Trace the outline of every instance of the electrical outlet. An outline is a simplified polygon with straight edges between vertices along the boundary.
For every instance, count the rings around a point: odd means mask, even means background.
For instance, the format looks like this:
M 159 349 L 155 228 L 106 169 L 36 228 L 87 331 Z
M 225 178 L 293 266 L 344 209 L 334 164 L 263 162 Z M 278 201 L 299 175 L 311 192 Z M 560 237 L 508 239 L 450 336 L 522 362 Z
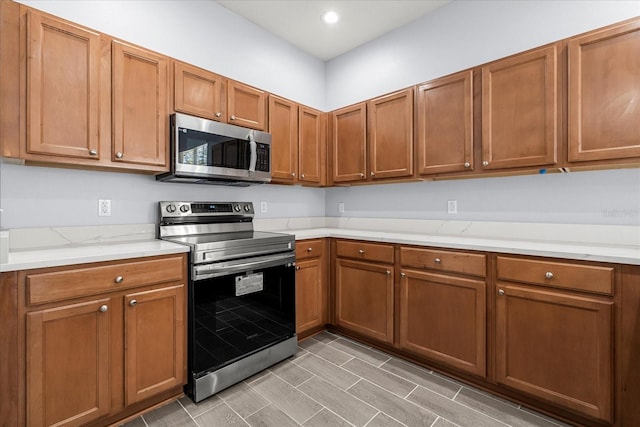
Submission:
M 111 216 L 111 200 L 109 199 L 99 199 L 98 202 L 98 216 Z
M 345 203 L 343 202 L 339 202 L 338 205 L 338 209 L 339 213 L 344 213 L 345 211 Z
M 448 200 L 447 203 L 447 213 L 450 214 L 457 214 L 457 200 Z
M 267 213 L 267 209 L 268 209 L 266 201 L 261 201 L 260 204 L 260 209 L 261 213 Z

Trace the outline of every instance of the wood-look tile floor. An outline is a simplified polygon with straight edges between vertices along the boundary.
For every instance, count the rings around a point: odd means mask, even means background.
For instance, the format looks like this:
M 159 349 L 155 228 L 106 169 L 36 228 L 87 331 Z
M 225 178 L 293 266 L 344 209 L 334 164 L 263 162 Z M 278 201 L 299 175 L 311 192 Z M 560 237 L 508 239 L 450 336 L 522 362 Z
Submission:
M 564 424 L 435 373 L 334 334 L 324 332 L 301 342 L 296 355 L 198 404 L 186 397 L 150 412 L 126 424 L 125 427 L 198 427 L 250 426 L 283 427 L 294 426 L 317 427 L 363 426 L 370 427 L 423 426 L 428 427 L 471 426 L 558 427 Z

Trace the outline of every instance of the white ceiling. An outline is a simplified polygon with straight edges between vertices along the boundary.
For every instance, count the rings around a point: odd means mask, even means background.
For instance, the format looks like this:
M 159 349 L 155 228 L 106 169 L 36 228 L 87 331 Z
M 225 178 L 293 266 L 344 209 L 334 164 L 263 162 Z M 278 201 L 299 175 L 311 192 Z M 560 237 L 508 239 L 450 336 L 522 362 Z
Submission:
M 449 2 L 451 0 L 216 0 L 219 4 L 289 42 L 310 54 L 324 61 L 331 59 L 394 29 L 400 27 Z M 328 25 L 322 21 L 323 14 L 330 10 L 335 10 L 341 18 L 336 24 Z

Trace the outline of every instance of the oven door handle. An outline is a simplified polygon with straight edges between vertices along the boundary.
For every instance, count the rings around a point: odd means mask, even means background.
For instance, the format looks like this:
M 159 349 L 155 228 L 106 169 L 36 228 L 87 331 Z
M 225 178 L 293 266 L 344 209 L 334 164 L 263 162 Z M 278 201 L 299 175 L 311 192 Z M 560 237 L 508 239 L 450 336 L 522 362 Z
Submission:
M 202 280 L 214 277 L 225 276 L 249 271 L 258 269 L 290 264 L 293 268 L 295 264 L 295 254 L 291 253 L 280 254 L 257 257 L 248 262 L 244 259 L 196 266 L 193 267 L 193 275 L 192 279 L 195 281 Z

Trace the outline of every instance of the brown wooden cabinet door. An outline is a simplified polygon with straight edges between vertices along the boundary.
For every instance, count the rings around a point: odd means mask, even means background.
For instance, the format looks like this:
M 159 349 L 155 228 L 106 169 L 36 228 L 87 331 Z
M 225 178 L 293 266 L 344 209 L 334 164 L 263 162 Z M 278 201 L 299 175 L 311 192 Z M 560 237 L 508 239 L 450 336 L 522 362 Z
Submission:
M 498 294 L 496 298 L 496 367 L 497 381 L 504 385 L 563 406 L 585 415 L 607 421 L 612 421 L 612 385 L 613 381 L 612 364 L 613 347 L 612 342 L 612 323 L 613 303 L 606 300 L 535 288 L 498 283 Z
M 632 22 L 607 29 L 596 31 L 568 40 L 569 70 L 568 93 L 569 109 L 568 126 L 569 144 L 568 157 L 570 162 L 595 160 L 603 160 L 640 157 L 640 18 Z
M 178 285 L 129 294 L 124 296 L 125 334 L 125 403 L 129 405 L 180 385 L 184 383 L 185 377 L 186 344 L 185 339 L 184 285 Z
M 174 107 L 175 111 L 193 115 L 217 121 L 224 121 L 226 118 L 226 90 L 225 79 L 221 76 L 199 68 L 180 62 L 176 61 L 174 65 Z
M 331 113 L 332 152 L 333 178 L 333 182 L 363 181 L 367 179 L 366 174 L 367 168 L 366 161 L 366 104 L 365 102 L 337 110 Z
M 111 399 L 109 380 L 111 365 L 110 356 L 110 347 L 111 299 L 107 298 L 93 301 L 69 305 L 28 313 L 26 317 L 26 331 L 27 423 L 28 427 L 53 426 L 79 426 L 109 413 Z
M 228 123 L 264 131 L 267 125 L 267 94 L 263 91 L 235 81 L 229 80 L 228 83 L 227 99 L 228 105 L 227 111 L 228 117 Z
M 168 144 L 168 58 L 118 41 L 112 41 L 112 65 L 113 161 L 118 162 L 152 166 L 154 170 L 162 171 L 167 169 Z
M 324 281 L 324 264 L 322 258 L 315 258 L 296 262 L 296 331 L 298 335 L 306 331 L 316 327 L 323 326 L 326 322 L 327 301 L 326 294 L 326 287 Z
M 417 138 L 416 142 L 417 162 L 417 173 L 422 175 L 473 170 L 473 71 L 469 70 L 422 84 L 417 88 Z
M 482 67 L 482 169 L 494 169 L 518 167 L 554 165 L 557 161 L 558 127 L 558 45 L 552 45 L 499 60 Z
M 486 286 L 484 281 L 454 277 L 411 270 L 402 270 L 400 288 L 400 346 L 405 349 L 469 373 L 484 377 L 486 372 Z
M 344 327 L 382 342 L 393 343 L 394 299 L 393 267 L 371 263 L 347 260 L 338 258 L 336 262 L 335 303 L 335 313 L 337 325 Z
M 370 175 L 371 179 L 377 179 L 412 176 L 413 170 L 413 87 L 405 90 L 377 98 L 368 102 L 368 142 Z
M 298 169 L 298 107 L 296 103 L 270 94 L 269 99 L 269 131 L 272 135 L 271 150 L 272 155 L 271 166 L 272 178 L 274 182 L 295 183 Z
M 28 10 L 27 15 L 27 154 L 43 154 L 70 158 L 99 159 L 99 100 L 100 35 L 86 29 Z
M 298 179 L 303 185 L 307 183 L 319 185 L 326 185 L 326 140 L 327 114 L 304 106 L 300 106 L 299 111 L 298 158 L 298 166 L 299 172 Z

